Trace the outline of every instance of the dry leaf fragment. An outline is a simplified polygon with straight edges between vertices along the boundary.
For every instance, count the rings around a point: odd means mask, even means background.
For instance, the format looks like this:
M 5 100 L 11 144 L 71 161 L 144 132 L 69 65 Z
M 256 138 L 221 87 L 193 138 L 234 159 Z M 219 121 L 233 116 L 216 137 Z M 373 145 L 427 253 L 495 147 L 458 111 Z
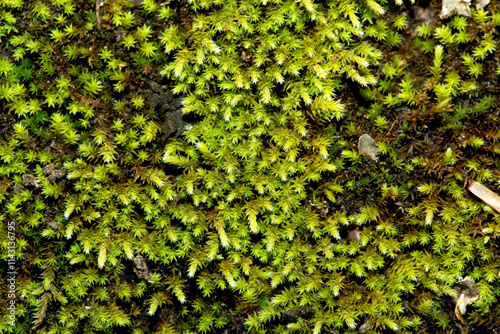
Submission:
M 478 0 L 476 5 L 476 9 L 479 10 L 484 9 L 484 7 L 486 7 L 490 2 L 490 0 Z
M 38 181 L 33 174 L 25 174 L 22 176 L 23 180 L 23 184 L 25 187 L 32 186 L 33 186 L 38 189 L 40 186 L 38 182 Z
M 470 5 L 471 1 L 469 0 L 443 0 L 442 6 L 442 10 L 440 14 L 440 18 L 443 19 L 455 14 L 463 16 L 470 17 L 471 14 L 470 9 Z
M 414 11 L 415 19 L 422 22 L 427 25 L 432 25 L 435 21 L 432 8 L 428 7 L 429 8 L 415 7 Z
M 467 277 L 458 283 L 461 285 L 461 289 L 456 299 L 455 313 L 458 319 L 465 325 L 465 320 L 462 315 L 466 314 L 466 309 L 467 305 L 474 303 L 478 299 L 480 291 L 475 284 L 474 281 Z
M 46 223 L 48 224 L 47 225 L 54 230 L 58 230 L 60 226 L 60 223 L 59 223 L 55 221 L 50 221 Z
M 499 196 L 489 189 L 481 184 L 474 181 L 472 181 L 469 185 L 468 189 L 475 195 L 495 210 L 500 213 L 500 196 Z
M 348 233 L 347 240 L 349 242 L 353 240 L 360 241 L 360 232 L 359 227 L 356 227 L 356 228 L 352 230 Z
M 66 173 L 65 169 L 60 169 L 56 170 L 54 164 L 50 164 L 46 166 L 45 166 L 42 171 L 44 174 L 48 176 L 47 179 L 52 182 L 53 182 L 57 179 L 62 177 L 66 175 Z
M 328 208 L 327 201 L 324 201 L 321 207 L 321 217 L 326 217 L 328 212 Z
M 42 169 L 42 171 L 45 175 L 49 175 L 53 173 L 55 169 L 55 168 L 54 164 L 50 164 L 46 166 Z
M 141 6 L 141 4 L 145 1 L 143 0 L 130 0 L 130 3 L 134 6 Z
M 367 330 L 370 330 L 371 326 L 371 324 L 369 320 L 366 320 L 359 328 L 358 332 L 363 334 L 369 331 Z
M 363 134 L 359 139 L 358 144 L 358 149 L 360 154 L 363 155 L 368 155 L 371 159 L 376 161 L 377 159 L 378 150 L 376 142 L 367 134 Z
M 148 281 L 148 282 L 152 282 L 150 276 L 149 270 L 147 265 L 142 255 L 138 255 L 132 258 L 132 259 L 136 268 L 133 269 L 139 279 L 144 279 Z
M 66 173 L 65 169 L 57 169 L 59 170 L 54 170 L 50 176 L 48 178 L 49 181 L 53 182 L 57 179 L 65 176 L 66 174 Z
M 245 52 L 247 51 L 243 51 L 241 56 L 243 61 L 248 62 L 250 62 L 252 58 L 253 57 Z

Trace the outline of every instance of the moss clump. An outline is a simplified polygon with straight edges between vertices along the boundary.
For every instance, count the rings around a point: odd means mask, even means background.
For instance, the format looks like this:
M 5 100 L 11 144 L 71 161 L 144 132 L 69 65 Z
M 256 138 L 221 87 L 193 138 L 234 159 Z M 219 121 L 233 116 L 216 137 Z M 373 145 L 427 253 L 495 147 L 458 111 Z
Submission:
M 226 1 L 154 2 L 107 1 L 96 6 L 95 2 L 62 0 L 10 1 L 1 3 L 0 16 L 2 49 L 0 61 L 0 197 L 1 253 L 9 271 L 15 270 L 15 293 L 10 294 L 7 274 L 3 275 L 1 332 L 64 332 L 203 333 L 236 332 L 279 333 L 492 332 L 498 324 L 500 215 L 465 190 L 469 180 L 476 180 L 498 193 L 500 138 L 497 89 L 500 55 L 497 49 L 499 16 L 495 3 L 486 10 L 472 10 L 472 16 L 439 20 L 437 2 L 424 9 L 410 3 L 396 5 L 382 1 Z M 475 284 L 480 296 L 458 317 L 455 313 L 459 282 L 467 275 Z M 360 155 L 357 149 L 359 137 L 366 132 L 377 142 L 378 161 Z M 15 320 L 8 316 L 10 304 L 15 304 Z

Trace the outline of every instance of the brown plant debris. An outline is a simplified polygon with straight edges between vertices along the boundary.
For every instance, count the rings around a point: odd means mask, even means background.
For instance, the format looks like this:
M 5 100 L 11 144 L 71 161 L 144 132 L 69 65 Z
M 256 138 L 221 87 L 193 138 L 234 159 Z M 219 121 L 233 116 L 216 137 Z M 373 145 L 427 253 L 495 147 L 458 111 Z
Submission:
M 47 179 L 52 182 L 53 182 L 57 179 L 65 176 L 66 174 L 66 170 L 64 169 L 58 169 L 56 170 L 53 164 L 48 164 L 50 165 L 45 166 L 42 171 L 44 174 L 48 176 Z
M 442 6 L 442 10 L 440 14 L 440 18 L 443 19 L 455 14 L 463 16 L 470 17 L 471 14 L 470 9 L 470 5 L 471 1 L 469 0 L 443 0 Z
M 328 208 L 327 201 L 324 201 L 321 207 L 321 217 L 326 217 L 328 212 Z
M 144 279 L 148 281 L 149 282 L 151 281 L 148 267 L 142 255 L 138 255 L 132 258 L 133 261 L 135 266 L 134 271 L 137 275 L 139 279 Z
M 23 180 L 23 184 L 25 187 L 32 186 L 33 186 L 38 189 L 40 186 L 38 182 L 33 174 L 25 174 L 22 176 Z
M 356 228 L 352 230 L 348 233 L 347 240 L 349 242 L 353 240 L 360 241 L 360 232 L 359 227 L 356 227 Z
M 431 25 L 434 24 L 435 20 L 433 13 L 432 8 L 428 7 L 428 8 L 417 7 L 417 5 L 414 9 L 414 11 L 415 19 L 422 22 L 427 25 Z
M 476 5 L 476 9 L 479 10 L 484 9 L 490 2 L 490 0 L 478 0 Z
M 457 282 L 461 285 L 461 289 L 456 299 L 455 313 L 458 319 L 465 325 L 465 320 L 462 315 L 466 314 L 466 309 L 467 305 L 474 303 L 478 299 L 480 291 L 475 284 L 470 278 L 466 277 L 464 280 Z
M 378 150 L 376 142 L 374 141 L 372 137 L 367 134 L 363 134 L 359 139 L 358 144 L 358 149 L 360 154 L 369 156 L 371 159 L 376 161 L 377 159 Z

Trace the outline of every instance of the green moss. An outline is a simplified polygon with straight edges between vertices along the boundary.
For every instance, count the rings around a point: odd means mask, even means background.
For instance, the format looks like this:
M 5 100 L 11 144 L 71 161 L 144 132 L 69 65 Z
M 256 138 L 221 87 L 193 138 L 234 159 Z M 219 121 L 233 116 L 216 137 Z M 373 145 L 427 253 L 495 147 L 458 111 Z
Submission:
M 105 1 L 97 11 L 95 2 L 44 1 L 3 1 L 0 10 L 0 38 L 4 47 L 0 59 L 0 206 L 0 245 L 2 260 L 7 261 L 11 226 L 15 226 L 16 258 L 16 326 L 10 325 L 6 306 L 0 317 L 1 332 L 67 332 L 200 333 L 241 332 L 260 333 L 453 332 L 464 328 L 453 301 L 461 277 L 470 276 L 480 290 L 479 298 L 463 316 L 471 331 L 491 332 L 498 327 L 498 261 L 499 215 L 466 190 L 467 181 L 477 180 L 498 193 L 500 140 L 497 89 L 499 71 L 497 46 L 499 18 L 496 3 L 484 10 L 473 10 L 472 18 L 424 19 L 409 14 L 413 7 L 407 4 L 392 8 L 384 1 L 198 1 L 162 3 L 148 0 L 137 6 L 128 1 Z M 367 132 L 377 141 L 377 162 L 357 152 L 358 137 Z M 432 1 L 427 16 L 440 11 Z M 4 288 L 5 303 L 13 299 Z

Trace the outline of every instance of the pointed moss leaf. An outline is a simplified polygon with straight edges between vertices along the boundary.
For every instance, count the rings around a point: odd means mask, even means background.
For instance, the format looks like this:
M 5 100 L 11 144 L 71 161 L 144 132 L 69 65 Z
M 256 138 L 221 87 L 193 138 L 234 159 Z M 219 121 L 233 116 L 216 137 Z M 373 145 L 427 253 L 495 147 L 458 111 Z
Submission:
M 102 269 L 103 268 L 107 258 L 107 248 L 105 244 L 102 244 L 99 251 L 98 256 L 98 267 Z

